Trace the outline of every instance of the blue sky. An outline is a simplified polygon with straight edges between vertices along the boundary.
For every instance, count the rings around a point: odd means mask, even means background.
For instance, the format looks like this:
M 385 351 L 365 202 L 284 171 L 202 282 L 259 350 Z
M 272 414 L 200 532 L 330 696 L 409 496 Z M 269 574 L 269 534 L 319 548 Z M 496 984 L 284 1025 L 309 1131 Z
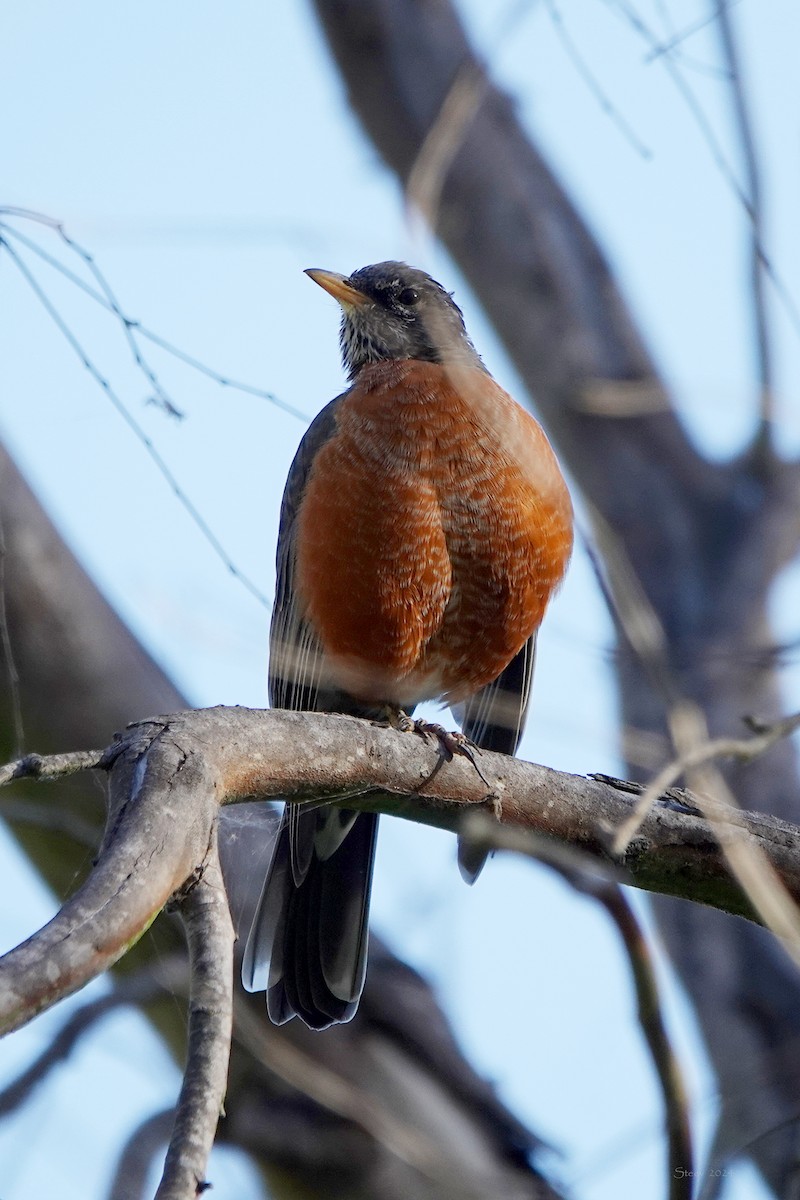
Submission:
M 335 305 L 301 273 L 309 265 L 346 271 L 389 257 L 413 260 L 455 290 L 478 349 L 499 381 L 521 399 L 523 389 L 448 256 L 407 221 L 401 194 L 352 119 L 309 8 L 289 1 L 106 6 L 91 0 L 76 8 L 35 0 L 4 12 L 0 83 L 6 120 L 1 202 L 47 212 L 93 253 L 126 312 L 222 373 L 269 391 L 311 416 L 342 387 Z M 752 356 L 744 292 L 747 262 L 743 211 L 691 112 L 620 3 L 586 0 L 570 5 L 469 2 L 462 6 L 474 37 L 576 198 L 610 257 L 687 423 L 708 454 L 733 454 L 752 428 L 755 412 Z M 497 861 L 472 890 L 462 887 L 450 838 L 396 822 L 383 822 L 373 918 L 395 947 L 434 979 L 468 1053 L 520 1115 L 568 1151 L 562 1173 L 582 1199 L 657 1193 L 662 1186 L 660 1108 L 637 1030 L 627 969 L 603 916 L 544 873 L 517 862 Z M 227 571 L 119 415 L 48 318 L 10 260 L 0 257 L 0 431 L 72 545 L 125 618 L 197 704 L 265 704 L 267 608 Z M 133 366 L 118 323 L 28 254 L 37 277 L 241 571 L 270 597 L 280 491 L 304 424 L 262 398 L 224 389 L 143 342 L 143 347 L 185 420 L 177 422 L 146 401 L 151 388 Z M 57 1168 L 61 1196 L 100 1197 L 112 1154 L 130 1120 L 168 1102 L 177 1078 L 137 1025 L 119 1016 L 0 1137 L 2 1200 L 41 1194 Z M 609 624 L 580 553 L 541 635 L 534 707 L 522 754 L 574 772 L 616 771 L 615 702 L 607 667 Z M 741 0 L 734 8 L 763 157 L 769 253 L 790 288 L 799 277 L 800 91 L 796 62 L 800 15 L 791 0 Z M 718 57 L 707 27 L 682 43 L 678 65 L 725 156 L 737 167 L 724 81 L 707 69 Z M 776 435 L 788 452 L 800 447 L 800 336 L 773 295 L 778 368 Z M 638 16 L 663 37 L 665 9 L 677 30 L 691 27 L 708 9 L 696 2 L 641 0 Z M 53 903 L 33 883 L 16 913 L 3 917 L 3 941 L 10 945 L 47 917 Z M 778 636 L 797 636 L 800 584 L 795 570 L 781 582 L 774 607 Z M 673 994 L 672 1015 L 699 1098 L 709 1088 L 681 999 Z M 18 1066 L 53 1029 L 56 1012 L 1 1048 L 0 1070 Z M 608 103 L 603 108 L 558 37 L 555 10 Z M 218 1198 L 248 1193 L 228 1158 L 212 1172 Z M 20 1158 L 19 1145 L 46 1121 L 52 1160 Z M 49 230 L 17 221 L 15 227 L 79 270 Z M 76 1132 L 71 1115 L 76 1091 L 93 1099 Z M 787 692 L 800 697 L 797 663 L 787 669 Z M 754 1195 L 747 1178 L 736 1195 Z

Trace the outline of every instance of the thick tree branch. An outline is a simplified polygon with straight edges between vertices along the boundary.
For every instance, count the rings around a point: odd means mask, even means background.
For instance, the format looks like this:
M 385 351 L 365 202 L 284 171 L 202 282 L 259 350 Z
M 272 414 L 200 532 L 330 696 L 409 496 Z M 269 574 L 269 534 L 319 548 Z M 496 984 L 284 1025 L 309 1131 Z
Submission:
M 99 858 L 88 878 L 43 930 L 5 956 L 0 982 L 0 1008 L 3 1028 L 11 1029 L 75 990 L 113 964 L 144 932 L 172 894 L 205 861 L 215 809 L 213 783 L 204 787 L 196 772 L 204 760 L 196 759 L 187 767 L 176 745 L 158 738 L 158 728 L 137 726 L 122 744 L 111 777 L 111 817 Z M 155 741 L 159 752 L 148 759 L 148 752 Z
M 0 1021 L 5 1030 L 13 1029 L 107 968 L 141 935 L 168 900 L 207 867 L 209 850 L 220 803 L 283 796 L 298 802 L 346 801 L 348 807 L 387 812 L 456 831 L 463 814 L 478 805 L 494 811 L 502 822 L 556 837 L 607 860 L 611 834 L 631 814 L 631 787 L 600 778 L 587 779 L 495 754 L 480 755 L 481 774 L 461 755 L 448 762 L 423 739 L 347 717 L 260 710 L 216 708 L 182 713 L 133 725 L 106 756 L 111 775 L 111 806 L 107 831 L 96 865 L 87 880 L 47 926 L 0 961 Z M 707 903 L 740 915 L 752 915 L 749 902 L 729 873 L 713 829 L 758 845 L 794 899 L 800 901 L 800 830 L 769 816 L 730 810 L 711 825 L 699 816 L 690 796 L 664 798 L 646 817 L 622 860 L 634 885 Z

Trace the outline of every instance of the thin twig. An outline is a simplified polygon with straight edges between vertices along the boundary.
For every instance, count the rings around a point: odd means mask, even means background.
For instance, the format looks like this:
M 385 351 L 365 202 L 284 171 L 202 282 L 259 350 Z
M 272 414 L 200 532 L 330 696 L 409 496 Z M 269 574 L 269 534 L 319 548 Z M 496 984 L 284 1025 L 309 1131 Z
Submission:
M 670 777 L 670 783 L 685 772 L 693 794 L 693 802 L 710 824 L 732 874 L 742 888 L 762 922 L 779 938 L 793 961 L 800 966 L 800 913 L 795 902 L 761 848 L 730 820 L 730 811 L 740 811 L 735 798 L 713 760 L 719 757 L 734 757 L 746 761 L 762 753 L 776 742 L 800 727 L 800 713 L 759 731 L 752 739 L 710 739 L 703 714 L 697 707 L 685 705 L 678 716 L 681 724 L 672 714 L 671 728 L 679 754 L 675 762 L 668 765 L 645 791 L 637 807 L 637 812 L 653 802 L 654 785 Z M 629 839 L 617 838 L 615 844 L 629 844 Z M 660 795 L 667 783 L 654 794 Z
M 652 51 L 661 53 L 661 60 L 672 81 L 685 103 L 708 149 L 714 164 L 727 186 L 741 206 L 751 224 L 754 222 L 754 214 L 747 195 L 742 187 L 702 106 L 682 75 L 678 64 L 671 53 L 663 48 L 654 33 L 626 0 L 604 0 L 607 6 L 620 14 L 645 42 Z M 792 293 L 770 258 L 762 241 L 758 238 L 757 245 L 763 271 L 770 280 L 796 335 L 800 338 L 800 310 Z
M 150 1171 L 158 1154 L 162 1154 L 168 1141 L 174 1117 L 174 1109 L 168 1108 L 147 1117 L 133 1129 L 118 1158 L 114 1175 L 106 1195 L 106 1200 L 142 1200 Z
M 649 63 L 664 55 L 671 55 L 675 57 L 674 53 L 681 45 L 685 41 L 716 20 L 717 15 L 716 11 L 699 18 L 670 35 L 666 41 L 655 44 L 645 57 L 645 63 Z M 739 0 L 722 0 L 723 7 L 730 8 L 741 1 Z M 666 5 L 660 0 L 658 7 L 663 13 L 666 9 Z
M 643 930 L 620 887 L 607 887 L 597 897 L 614 921 L 625 946 L 632 972 L 636 991 L 639 1023 L 648 1046 L 655 1069 L 658 1075 L 665 1107 L 668 1138 L 668 1195 L 671 1200 L 691 1200 L 693 1192 L 693 1148 L 687 1091 L 678 1059 L 671 1045 L 664 1020 L 654 964 Z
M 800 712 L 768 725 L 750 723 L 759 731 L 747 738 L 722 737 L 704 741 L 694 745 L 685 753 L 666 764 L 647 784 L 630 817 L 616 831 L 612 845 L 614 856 L 622 856 L 655 802 L 689 770 L 711 761 L 723 758 L 732 758 L 744 762 L 749 762 L 763 754 L 779 741 L 789 736 L 800 727 Z
M 542 863 L 557 872 L 578 890 L 601 903 L 617 926 L 629 960 L 637 996 L 639 1022 L 659 1078 L 665 1108 L 668 1137 L 669 1200 L 690 1200 L 692 1194 L 693 1150 L 687 1093 L 679 1063 L 670 1043 L 664 1020 L 654 967 L 644 934 L 613 873 L 577 849 L 560 845 L 530 832 L 503 827 L 484 813 L 474 812 L 463 819 L 459 840 L 471 847 L 471 851 L 486 852 L 495 849 L 521 853 Z
M 91 376 L 101 388 L 124 421 L 139 441 L 198 529 L 231 574 L 241 582 L 262 606 L 270 608 L 270 603 L 265 595 L 232 560 L 217 537 L 182 487 L 151 439 L 126 407 L 108 380 L 104 377 L 85 351 L 73 332 L 22 259 L 5 238 L 0 236 L 0 246 L 4 247 L 40 302 Z
M 741 739 L 719 739 L 715 744 L 710 738 L 704 714 L 697 704 L 681 695 L 670 669 L 666 633 L 630 564 L 619 538 L 596 511 L 592 511 L 611 583 L 603 592 L 613 605 L 611 611 L 664 702 L 667 723 L 677 756 L 658 773 L 637 804 L 634 815 L 622 823 L 622 832 L 614 840 L 614 847 L 621 854 L 652 804 L 683 772 L 695 772 L 696 783 L 690 782 L 698 808 L 708 820 L 732 874 L 748 898 L 760 920 L 781 940 L 792 959 L 800 966 L 800 911 L 764 852 L 728 820 L 729 810 L 739 808 L 720 772 L 709 766 L 710 760 L 724 755 L 743 756 Z M 756 755 L 798 727 L 798 718 L 790 717 L 770 728 L 757 730 Z
M 107 750 L 93 750 L 91 751 L 80 751 L 44 756 L 33 753 L 0 766 L 0 786 L 4 786 L 16 779 L 29 778 L 51 780 L 74 774 L 86 770 L 100 768 L 105 765 Z
M 52 1070 L 68 1058 L 85 1035 L 91 1032 L 102 1019 L 123 1007 L 144 1004 L 165 991 L 173 993 L 187 975 L 186 959 L 181 955 L 173 955 L 152 964 L 134 975 L 121 979 L 113 992 L 83 1005 L 70 1015 L 40 1055 L 15 1079 L 0 1091 L 0 1117 L 7 1116 L 28 1101 L 35 1089 L 45 1081 Z
M 185 415 L 166 392 L 156 373 L 142 353 L 135 336 L 135 324 L 129 321 L 122 312 L 115 295 L 105 276 L 97 265 L 93 255 L 68 235 L 60 223 L 57 231 L 63 243 L 83 261 L 98 285 L 110 311 L 118 320 L 135 363 L 150 385 L 153 390 L 155 400 L 167 414 L 182 419 Z
M 729 71 L 731 97 L 735 126 L 740 145 L 744 167 L 749 216 L 751 273 L 751 314 L 754 331 L 759 388 L 760 429 L 757 436 L 760 449 L 765 450 L 771 445 L 774 413 L 772 349 L 765 293 L 766 267 L 762 250 L 764 239 L 761 179 L 751 119 L 744 90 L 738 51 L 728 4 L 723 0 L 712 0 L 721 49 Z
M 307 425 L 311 418 L 301 410 L 280 398 L 273 392 L 236 380 L 224 375 L 153 331 L 138 320 L 113 307 L 105 296 L 89 284 L 58 259 L 8 223 L 0 221 L 0 229 L 14 238 L 85 293 L 100 306 L 123 322 L 129 329 L 158 346 L 168 354 L 209 378 L 222 387 L 263 399 Z M 59 231 L 61 227 L 58 222 L 51 222 L 40 214 L 26 213 L 30 220 L 39 220 Z M 70 237 L 69 244 L 82 256 L 89 253 Z M 9 210 L 0 207 L 0 214 Z
M 764 925 L 775 934 L 795 964 L 800 967 L 800 910 L 760 846 L 747 837 L 743 831 L 732 826 L 728 818 L 730 811 L 741 811 L 720 770 L 710 761 L 690 769 L 687 774 L 695 802 L 705 818 L 709 821 L 732 874 L 747 896 Z
M 769 727 L 751 725 L 756 736 L 750 739 L 710 739 L 705 719 L 697 704 L 681 695 L 669 666 L 668 647 L 665 631 L 631 566 L 620 540 L 598 513 L 592 511 L 611 584 L 608 588 L 598 564 L 592 559 L 615 618 L 664 702 L 668 726 L 677 756 L 656 775 L 640 799 L 632 816 L 623 822 L 613 842 L 613 850 L 622 855 L 655 800 L 685 772 L 700 772 L 716 757 L 756 757 L 800 725 L 800 715 L 784 719 Z M 693 787 L 698 807 L 712 826 L 728 866 L 764 924 L 781 939 L 793 959 L 800 964 L 800 915 L 790 895 L 764 853 L 726 820 L 723 804 L 735 809 L 739 808 L 718 770 L 698 777 L 704 782 Z
M 637 154 L 646 161 L 652 158 L 652 151 L 640 138 L 623 114 L 613 103 L 590 68 L 567 29 L 561 13 L 554 0 L 545 0 L 545 6 L 556 34 L 566 55 L 603 113 L 610 119 Z

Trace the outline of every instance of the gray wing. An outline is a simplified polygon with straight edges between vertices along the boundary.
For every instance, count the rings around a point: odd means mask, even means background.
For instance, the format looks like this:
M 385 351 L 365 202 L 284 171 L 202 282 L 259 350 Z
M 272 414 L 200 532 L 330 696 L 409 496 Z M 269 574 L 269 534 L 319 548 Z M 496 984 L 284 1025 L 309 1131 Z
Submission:
M 276 593 L 270 629 L 269 686 L 270 705 L 279 708 L 306 711 L 325 709 L 318 702 L 320 671 L 322 656 L 321 646 L 313 631 L 300 612 L 295 588 L 296 554 L 295 550 L 296 522 L 301 502 L 316 455 L 335 433 L 337 407 L 343 397 L 339 396 L 328 404 L 313 421 L 303 438 L 290 468 L 282 500 L 276 562 Z
M 535 659 L 536 635 L 535 632 L 500 675 L 455 710 L 464 733 L 480 748 L 513 756 L 516 752 L 524 728 L 530 699 L 532 678 Z
M 535 658 L 536 634 L 535 632 L 499 676 L 454 710 L 465 735 L 480 748 L 513 756 L 516 752 L 523 732 L 529 704 Z M 468 853 L 460 846 L 459 863 L 462 874 L 469 884 L 474 882 L 483 866 L 487 855 Z

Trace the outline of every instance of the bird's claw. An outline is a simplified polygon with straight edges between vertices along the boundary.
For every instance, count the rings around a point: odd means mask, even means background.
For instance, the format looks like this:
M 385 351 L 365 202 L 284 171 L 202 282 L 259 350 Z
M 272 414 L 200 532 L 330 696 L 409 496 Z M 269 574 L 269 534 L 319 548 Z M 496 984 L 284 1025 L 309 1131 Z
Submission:
M 456 754 L 467 758 L 483 782 L 489 787 L 488 782 L 480 769 L 475 756 L 480 753 L 479 747 L 461 732 L 448 730 L 440 724 L 419 719 L 411 721 L 411 730 L 426 739 L 432 738 L 437 741 L 447 761 L 451 761 Z
M 476 754 L 480 753 L 479 747 L 461 732 L 448 730 L 440 724 L 409 716 L 402 710 L 387 706 L 386 713 L 389 725 L 400 732 L 413 732 L 425 739 L 432 739 L 437 742 L 446 761 L 451 761 L 456 754 L 467 758 L 484 784 L 489 787 L 489 783 L 477 763 Z

